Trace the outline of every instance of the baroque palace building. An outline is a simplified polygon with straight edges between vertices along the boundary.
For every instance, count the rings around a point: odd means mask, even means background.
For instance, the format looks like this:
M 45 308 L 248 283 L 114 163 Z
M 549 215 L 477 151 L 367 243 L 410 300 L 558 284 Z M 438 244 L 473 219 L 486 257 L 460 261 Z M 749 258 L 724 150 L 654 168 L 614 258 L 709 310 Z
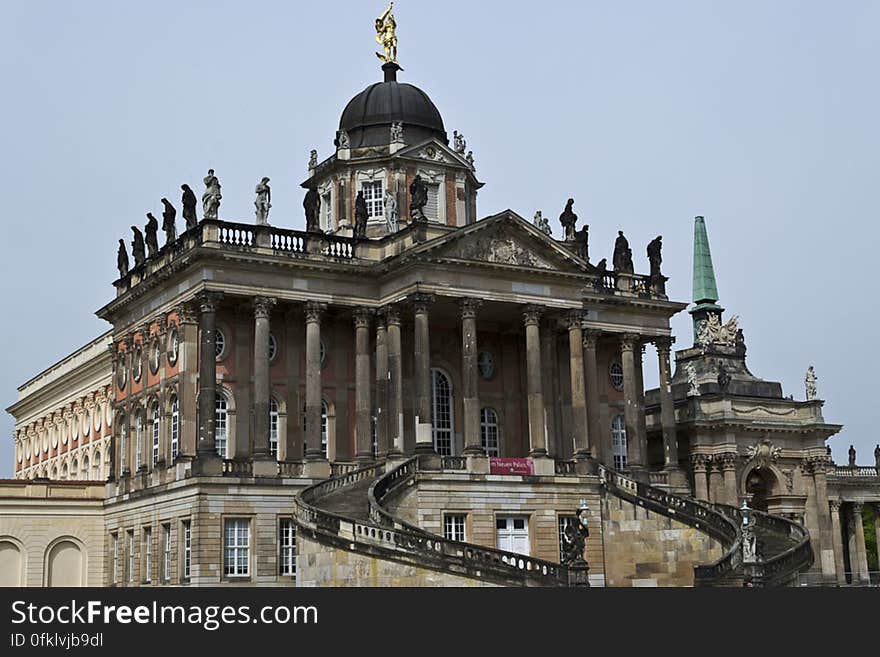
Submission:
M 113 328 L 22 386 L 15 404 L 15 479 L 0 481 L 0 584 L 128 586 L 198 585 L 462 585 L 608 586 L 856 584 L 870 581 L 861 511 L 880 502 L 878 467 L 836 466 L 825 444 L 842 427 L 824 422 L 821 400 L 796 401 L 746 368 L 746 342 L 735 318 L 723 322 L 704 219 L 695 222 L 693 344 L 674 353 L 669 319 L 689 305 L 668 299 L 656 241 L 649 274 L 635 274 L 630 247 L 620 233 L 611 268 L 589 256 L 586 227 L 577 231 L 570 203 L 562 217 L 566 235 L 554 240 L 541 218 L 529 223 L 510 209 L 478 219 L 476 200 L 481 183 L 461 134 L 450 143 L 440 113 L 423 90 L 397 79 L 400 67 L 389 56 L 380 81 L 354 96 L 342 113 L 332 155 L 320 163 L 314 153 L 304 182 L 307 231 L 269 224 L 265 182 L 257 190 L 257 222 L 243 223 L 217 219 L 219 182 L 209 172 L 201 222 L 184 195 L 185 230 L 177 236 L 166 205 L 166 245 L 135 240 L 133 268 L 122 253 L 114 298 L 96 313 Z M 659 389 L 645 390 L 642 372 L 647 365 L 659 372 Z M 658 358 L 644 358 L 649 343 Z

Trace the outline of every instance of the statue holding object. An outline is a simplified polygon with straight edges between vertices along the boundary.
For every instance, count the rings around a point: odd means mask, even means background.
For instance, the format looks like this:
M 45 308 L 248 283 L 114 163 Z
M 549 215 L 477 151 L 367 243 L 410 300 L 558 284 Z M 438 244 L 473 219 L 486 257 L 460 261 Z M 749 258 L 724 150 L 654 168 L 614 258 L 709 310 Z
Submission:
M 632 259 L 632 251 L 627 240 L 624 235 L 622 230 L 619 230 L 615 243 L 613 258 L 613 267 L 615 272 L 619 272 L 631 274 L 635 272 Z
M 376 41 L 383 46 L 384 54 L 376 52 L 377 57 L 382 61 L 386 63 L 397 63 L 397 50 L 396 21 L 392 13 L 393 3 L 392 1 L 388 7 L 379 18 L 375 19 Z
M 806 400 L 809 401 L 817 399 L 817 377 L 813 366 L 810 365 L 805 375 L 805 384 Z

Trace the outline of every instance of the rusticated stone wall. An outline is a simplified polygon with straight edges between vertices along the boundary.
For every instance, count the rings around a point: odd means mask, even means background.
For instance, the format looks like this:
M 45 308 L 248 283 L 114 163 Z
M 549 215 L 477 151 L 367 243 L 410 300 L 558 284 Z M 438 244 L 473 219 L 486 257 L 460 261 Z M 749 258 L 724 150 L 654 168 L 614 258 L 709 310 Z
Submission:
M 297 586 L 306 587 L 477 587 L 494 585 L 485 581 L 429 570 L 323 545 L 301 535 L 297 540 Z
M 603 531 L 606 581 L 607 586 L 630 587 L 694 586 L 694 566 L 707 564 L 719 559 L 723 552 L 720 543 L 694 528 L 609 495 L 604 495 L 602 502 Z

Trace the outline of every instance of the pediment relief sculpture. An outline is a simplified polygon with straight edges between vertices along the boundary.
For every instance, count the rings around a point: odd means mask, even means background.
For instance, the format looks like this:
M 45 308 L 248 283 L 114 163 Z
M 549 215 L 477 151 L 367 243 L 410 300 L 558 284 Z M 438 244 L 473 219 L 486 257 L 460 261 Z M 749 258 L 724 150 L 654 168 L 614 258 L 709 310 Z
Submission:
M 442 254 L 447 257 L 501 264 L 524 266 L 546 269 L 555 269 L 554 265 L 550 263 L 547 259 L 536 253 L 511 235 L 501 232 L 495 232 L 491 234 L 477 235 L 464 241 Z

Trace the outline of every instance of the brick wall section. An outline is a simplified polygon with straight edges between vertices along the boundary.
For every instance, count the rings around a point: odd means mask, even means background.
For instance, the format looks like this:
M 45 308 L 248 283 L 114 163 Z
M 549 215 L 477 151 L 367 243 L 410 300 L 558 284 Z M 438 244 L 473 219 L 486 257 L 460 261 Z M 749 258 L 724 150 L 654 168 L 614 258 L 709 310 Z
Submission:
M 322 545 L 310 540 L 298 538 L 297 574 L 297 586 L 310 587 L 479 587 L 493 585 L 483 581 L 421 568 L 346 551 Z
M 602 502 L 602 510 L 604 530 L 605 572 L 608 586 L 629 587 L 694 586 L 693 566 L 711 563 L 722 556 L 721 544 L 700 531 L 612 496 L 605 496 Z

